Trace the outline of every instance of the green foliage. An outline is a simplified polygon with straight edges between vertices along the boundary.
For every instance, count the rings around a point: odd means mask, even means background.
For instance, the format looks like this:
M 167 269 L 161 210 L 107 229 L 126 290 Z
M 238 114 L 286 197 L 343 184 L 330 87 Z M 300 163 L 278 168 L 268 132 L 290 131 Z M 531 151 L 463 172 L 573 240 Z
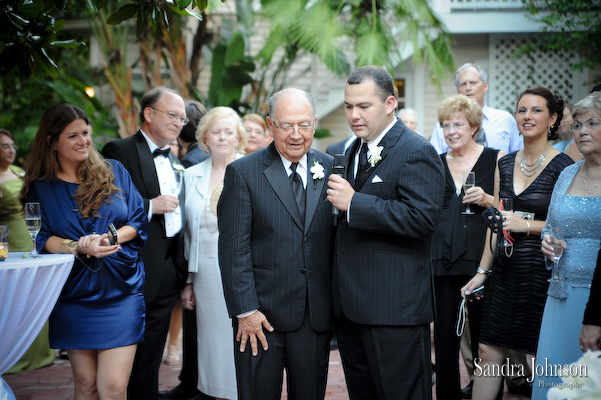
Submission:
M 535 51 L 548 52 L 554 52 L 563 51 L 580 55 L 579 63 L 571 60 L 572 70 L 582 71 L 585 67 L 593 69 L 601 65 L 601 20 L 599 16 L 601 12 L 601 2 L 597 0 L 522 0 L 531 20 L 543 24 L 545 32 L 549 32 L 538 42 L 520 46 L 514 55 L 519 57 Z
M 402 63 L 403 51 L 409 43 L 413 48 L 413 60 L 417 65 L 427 61 L 433 82 L 438 84 L 442 78 L 455 69 L 455 62 L 451 48 L 452 40 L 425 0 L 323 0 L 319 1 L 299 0 L 262 0 L 262 15 L 272 24 L 268 40 L 258 56 L 264 66 L 270 64 L 277 50 L 282 49 L 294 59 L 300 50 L 316 54 L 332 71 L 342 76 L 351 72 L 351 63 L 342 50 L 352 50 L 356 58 L 351 62 L 357 67 L 370 64 L 380 65 L 392 71 Z
M 91 67 L 87 67 L 89 55 L 87 47 L 79 47 L 72 49 L 52 48 L 48 54 L 58 66 L 56 70 L 56 78 L 52 80 L 42 74 L 37 74 L 32 77 L 22 74 L 18 68 L 0 75 L 0 127 L 7 129 L 14 134 L 19 150 L 17 156 L 17 163 L 23 165 L 37 131 L 40 119 L 44 113 L 50 106 L 67 102 L 82 108 L 94 123 L 94 140 L 98 146 L 117 136 L 117 123 L 111 115 L 110 110 L 101 105 L 96 98 L 88 98 L 83 89 L 94 84 Z
M 38 0 L 20 0 L 16 1 L 2 0 L 0 4 L 0 74 L 5 74 L 15 69 L 22 75 L 31 76 L 38 73 L 56 78 L 58 65 L 48 54 L 50 49 L 58 47 L 74 47 L 83 44 L 72 40 L 57 40 L 57 34 L 63 28 L 64 20 L 57 20 L 49 14 L 53 11 L 67 9 L 72 9 L 71 1 L 67 0 L 44 1 Z
M 228 44 L 223 42 L 217 44 L 213 50 L 212 63 L 212 75 L 209 90 L 208 98 L 209 106 L 228 106 L 238 110 L 240 114 L 244 113 L 240 108 L 249 106 L 240 103 L 242 92 L 244 86 L 251 83 L 253 79 L 250 75 L 256 69 L 251 57 L 245 55 L 245 44 L 241 32 L 236 32 Z

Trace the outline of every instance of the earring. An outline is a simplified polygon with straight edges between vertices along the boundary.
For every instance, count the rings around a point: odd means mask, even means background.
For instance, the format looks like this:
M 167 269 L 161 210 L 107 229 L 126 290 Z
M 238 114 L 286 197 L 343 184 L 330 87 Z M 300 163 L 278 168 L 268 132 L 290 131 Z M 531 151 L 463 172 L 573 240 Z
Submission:
M 552 133 L 551 132 L 551 128 L 554 126 L 552 125 L 548 127 L 548 137 L 551 137 Z

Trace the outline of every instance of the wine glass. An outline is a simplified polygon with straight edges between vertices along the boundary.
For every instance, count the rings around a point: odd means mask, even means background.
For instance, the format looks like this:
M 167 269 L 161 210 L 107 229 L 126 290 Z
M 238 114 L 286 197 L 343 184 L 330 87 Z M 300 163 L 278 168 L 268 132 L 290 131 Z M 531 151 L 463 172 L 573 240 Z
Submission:
M 475 186 L 475 172 L 469 172 L 466 176 L 465 181 L 463 185 L 464 193 L 469 189 Z M 461 214 L 467 215 L 471 215 L 475 213 L 470 209 L 470 203 L 466 203 L 466 210 Z
M 559 282 L 562 280 L 560 276 L 559 266 L 559 262 L 563 254 L 564 249 L 563 244 L 565 243 L 562 237 L 561 230 L 557 227 L 555 227 L 550 229 L 549 233 L 550 237 L 550 243 L 553 248 L 553 260 L 552 277 L 547 281 L 552 282 Z
M 183 176 L 182 172 L 180 171 L 174 170 L 175 175 L 175 179 L 176 180 L 172 181 L 171 188 L 171 194 L 174 196 L 179 198 L 180 193 L 182 188 Z
M 30 257 L 36 258 L 41 257 L 37 251 L 36 246 L 36 238 L 39 231 L 41 227 L 41 219 L 40 204 L 37 202 L 30 202 L 25 204 L 25 220 L 28 232 L 29 232 L 32 239 L 33 245 L 33 249 L 30 255 Z

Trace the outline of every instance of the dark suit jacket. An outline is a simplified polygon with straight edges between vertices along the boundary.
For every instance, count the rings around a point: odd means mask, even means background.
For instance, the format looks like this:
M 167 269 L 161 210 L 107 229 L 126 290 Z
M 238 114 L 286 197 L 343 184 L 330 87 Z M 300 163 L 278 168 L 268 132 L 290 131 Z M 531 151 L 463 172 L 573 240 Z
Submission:
M 203 149 L 198 146 L 198 143 L 194 143 L 188 147 L 188 150 L 185 156 L 182 158 L 181 163 L 187 168 L 193 165 L 196 165 L 210 157 L 209 154 L 205 153 Z
M 601 326 L 601 249 L 598 254 L 597 262 L 590 290 L 589 300 L 585 310 L 583 324 Z
M 141 251 L 146 271 L 145 288 L 145 298 L 147 303 L 151 302 L 157 294 L 162 281 L 176 280 L 181 287 L 185 282 L 187 274 L 187 265 L 183 256 L 183 228 L 173 241 L 165 237 L 165 221 L 163 215 L 153 215 L 149 225 L 149 232 L 147 245 Z M 160 190 L 153 157 L 147 143 L 139 130 L 135 135 L 107 143 L 102 150 L 104 157 L 119 160 L 126 168 L 130 174 L 135 185 L 143 197 L 146 213 L 149 209 L 149 200 L 160 195 Z M 169 156 L 172 163 L 180 163 L 171 152 Z M 186 191 L 183 187 L 180 196 Z M 180 197 L 180 204 L 185 204 Z
M 340 154 L 344 154 L 345 152 L 345 146 L 348 139 L 344 139 L 344 140 L 331 145 L 326 148 L 326 153 L 331 155 L 334 156 Z
M 436 151 L 427 140 L 409 129 L 399 119 L 378 145 L 384 147 L 381 161 L 369 170 L 370 176 L 353 197 L 350 206 L 350 223 L 342 219 L 337 231 L 334 270 L 334 303 L 336 316 L 342 311 L 347 318 L 356 323 L 374 325 L 413 325 L 430 323 L 433 318 L 433 301 L 430 253 L 432 235 L 437 225 L 442 208 L 444 189 L 443 166 Z M 352 182 L 354 158 L 360 144 L 358 139 L 346 152 L 347 180 Z
M 219 235 L 219 258 L 227 306 L 231 318 L 257 308 L 264 313 L 276 331 L 288 332 L 296 330 L 302 323 L 305 311 L 305 304 L 309 303 L 310 319 L 314 331 L 326 331 L 331 329 L 332 308 L 331 285 L 332 258 L 334 231 L 332 220 L 332 204 L 326 201 L 326 182 L 332 167 L 332 157 L 322 152 L 311 150 L 308 154 L 308 169 L 317 160 L 325 169 L 325 177 L 314 181 L 308 173 L 305 223 L 301 219 L 289 179 L 284 168 L 279 154 L 273 143 L 268 147 L 235 161 L 226 168 L 224 187 L 218 207 Z

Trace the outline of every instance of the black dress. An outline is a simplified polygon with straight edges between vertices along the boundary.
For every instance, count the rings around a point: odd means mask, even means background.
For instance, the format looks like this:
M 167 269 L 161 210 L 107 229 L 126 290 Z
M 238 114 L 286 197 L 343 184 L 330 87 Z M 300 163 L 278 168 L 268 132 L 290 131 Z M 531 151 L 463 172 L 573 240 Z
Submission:
M 455 332 L 458 310 L 461 300 L 460 289 L 475 273 L 483 252 L 487 225 L 481 214 L 484 208 L 473 204 L 469 205 L 474 214 L 470 215 L 462 214 L 466 207 L 462 202 L 464 192 L 457 195 L 454 182 L 446 160 L 446 153 L 441 156 L 445 171 L 445 189 L 443 209 L 438 227 L 433 236 L 432 258 L 434 271 L 434 284 L 436 305 L 435 336 L 436 370 L 436 391 L 438 399 L 461 399 L 461 392 L 459 366 L 459 353 L 460 339 Z M 489 194 L 494 193 L 494 179 L 497 162 L 498 150 L 485 147 L 472 170 L 475 174 L 476 184 Z M 472 351 L 476 356 L 481 314 L 481 305 L 476 309 L 471 308 L 481 301 L 470 303 L 470 333 L 473 341 Z
M 512 349 L 530 354 L 536 354 L 538 339 L 548 285 L 551 272 L 546 269 L 545 260 L 541 250 L 541 237 L 537 234 L 528 236 L 524 233 L 510 233 L 514 240 L 513 253 L 510 258 L 503 256 L 500 262 L 495 264 L 487 286 L 487 293 L 485 297 L 484 312 L 480 336 L 480 343 Z M 514 166 L 517 152 L 504 156 L 499 162 L 500 182 L 500 198 L 508 197 L 513 199 L 514 211 L 534 212 L 534 220 L 545 221 L 551 196 L 556 180 L 565 167 L 573 163 L 571 158 L 562 153 L 555 156 L 532 183 L 520 195 L 515 194 L 513 184 Z

